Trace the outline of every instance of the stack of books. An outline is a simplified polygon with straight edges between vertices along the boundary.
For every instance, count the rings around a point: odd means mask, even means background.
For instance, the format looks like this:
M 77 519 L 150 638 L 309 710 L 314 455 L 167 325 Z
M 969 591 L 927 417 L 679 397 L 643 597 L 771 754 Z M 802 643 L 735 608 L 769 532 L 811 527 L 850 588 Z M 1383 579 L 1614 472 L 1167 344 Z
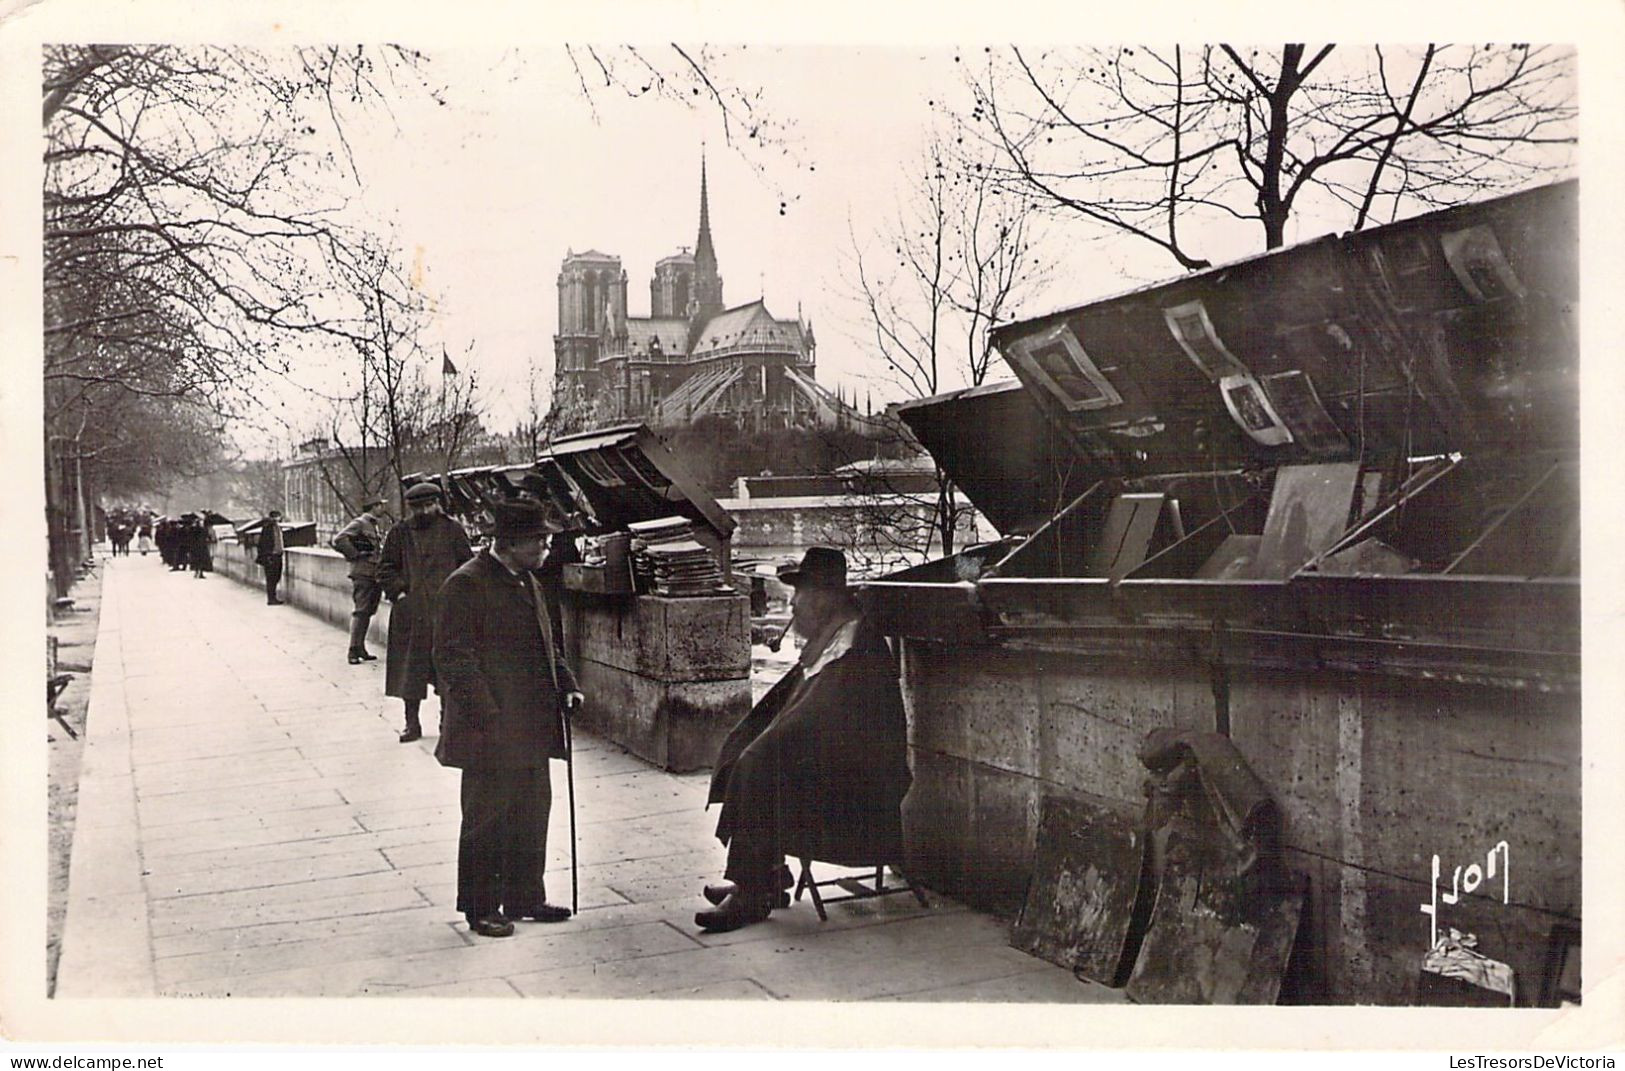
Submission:
M 631 537 L 629 548 L 636 591 L 645 592 L 653 590 L 654 582 L 652 561 L 648 553 L 651 548 L 673 544 L 694 541 L 693 521 L 685 517 L 673 516 L 628 524 L 627 530 Z
M 648 547 L 645 553 L 651 567 L 653 593 L 664 596 L 688 596 L 714 594 L 722 584 L 721 573 L 715 558 L 708 548 L 693 539 L 674 542 L 666 542 Z

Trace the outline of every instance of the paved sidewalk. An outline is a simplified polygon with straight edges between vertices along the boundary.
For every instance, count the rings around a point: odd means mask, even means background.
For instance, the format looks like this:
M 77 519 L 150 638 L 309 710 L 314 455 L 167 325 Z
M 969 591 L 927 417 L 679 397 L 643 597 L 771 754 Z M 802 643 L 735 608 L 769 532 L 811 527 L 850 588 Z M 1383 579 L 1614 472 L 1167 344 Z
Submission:
M 823 925 L 807 902 L 734 934 L 706 935 L 693 925 L 700 884 L 719 875 L 724 856 L 704 807 L 705 775 L 672 776 L 584 733 L 576 741 L 581 913 L 565 925 L 520 924 L 513 939 L 474 938 L 453 906 L 459 779 L 432 759 L 433 735 L 409 747 L 395 742 L 401 704 L 382 697 L 383 662 L 349 666 L 342 632 L 290 606 L 266 607 L 262 593 L 218 574 L 201 581 L 166 570 L 156 558 L 107 559 L 57 997 L 413 995 L 867 1000 L 1116 1001 L 1119 995 L 1007 947 L 1005 924 L 935 895 L 923 910 L 907 895 L 832 907 Z M 570 902 L 569 830 L 563 765 L 557 763 L 548 892 L 554 902 Z M 423 706 L 426 731 L 435 730 L 439 709 L 432 698 Z

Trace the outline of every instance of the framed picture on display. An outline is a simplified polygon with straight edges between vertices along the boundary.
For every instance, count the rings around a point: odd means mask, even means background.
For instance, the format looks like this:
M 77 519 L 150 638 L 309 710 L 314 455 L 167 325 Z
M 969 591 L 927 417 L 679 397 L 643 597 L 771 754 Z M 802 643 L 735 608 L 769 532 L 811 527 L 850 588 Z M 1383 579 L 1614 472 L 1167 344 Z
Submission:
M 1248 370 L 1225 346 L 1216 331 L 1202 301 L 1196 300 L 1163 310 L 1163 315 L 1171 333 L 1193 364 L 1211 380 L 1218 381 L 1227 376 L 1247 375 Z
M 1441 235 L 1440 247 L 1456 278 L 1474 300 L 1483 303 L 1512 297 L 1523 298 L 1526 291 L 1506 259 L 1492 228 L 1481 225 Z
M 1255 441 L 1262 445 L 1273 446 L 1283 445 L 1293 442 L 1293 436 L 1278 414 L 1257 380 L 1250 374 L 1223 377 L 1220 382 L 1220 390 L 1227 409 L 1238 425 Z
M 1012 343 L 1008 357 L 1017 367 L 1030 375 L 1070 411 L 1093 410 L 1121 404 L 1122 397 L 1088 356 L 1069 325 L 1063 323 Z

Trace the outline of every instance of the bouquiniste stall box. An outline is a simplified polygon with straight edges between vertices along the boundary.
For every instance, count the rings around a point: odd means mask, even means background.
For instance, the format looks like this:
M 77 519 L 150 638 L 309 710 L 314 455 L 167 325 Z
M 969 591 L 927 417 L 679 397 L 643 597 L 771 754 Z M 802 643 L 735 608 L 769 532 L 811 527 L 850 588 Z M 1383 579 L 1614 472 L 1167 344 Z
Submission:
M 863 596 L 900 644 L 917 782 L 907 805 L 911 867 L 925 880 L 991 908 L 1015 911 L 1030 873 L 1042 800 L 1057 796 L 1092 800 L 1133 817 L 1144 804 L 1138 746 L 1156 728 L 1226 735 L 1280 806 L 1285 862 L 1309 882 L 1303 928 L 1287 995 L 1316 1002 L 1418 1002 L 1418 965 L 1448 928 L 1477 933 L 1479 952 L 1512 968 L 1519 1004 L 1540 1003 L 1580 920 L 1580 659 L 1577 183 L 1567 182 L 1297 246 L 1000 328 L 994 337 L 1017 379 L 903 405 L 899 414 L 1002 537 L 998 541 L 866 585 Z M 1497 852 L 1511 857 L 1510 873 L 1465 891 L 1451 876 Z

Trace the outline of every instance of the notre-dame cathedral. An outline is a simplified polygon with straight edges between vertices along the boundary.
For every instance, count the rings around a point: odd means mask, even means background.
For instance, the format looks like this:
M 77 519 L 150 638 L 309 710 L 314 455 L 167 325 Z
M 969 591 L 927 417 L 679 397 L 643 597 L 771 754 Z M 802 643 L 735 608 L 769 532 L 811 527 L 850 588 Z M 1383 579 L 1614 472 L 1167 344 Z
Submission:
M 862 424 L 864 417 L 815 381 L 815 339 L 809 321 L 774 318 L 761 299 L 727 308 L 710 228 L 706 171 L 702 158 L 698 234 L 692 253 L 686 248 L 657 262 L 650 284 L 650 316 L 628 316 L 628 276 L 618 256 L 592 251 L 567 253 L 558 276 L 558 334 L 554 336 L 555 368 L 553 403 L 555 427 L 584 427 L 639 420 L 660 428 L 683 426 L 702 416 L 719 416 L 751 430 Z

